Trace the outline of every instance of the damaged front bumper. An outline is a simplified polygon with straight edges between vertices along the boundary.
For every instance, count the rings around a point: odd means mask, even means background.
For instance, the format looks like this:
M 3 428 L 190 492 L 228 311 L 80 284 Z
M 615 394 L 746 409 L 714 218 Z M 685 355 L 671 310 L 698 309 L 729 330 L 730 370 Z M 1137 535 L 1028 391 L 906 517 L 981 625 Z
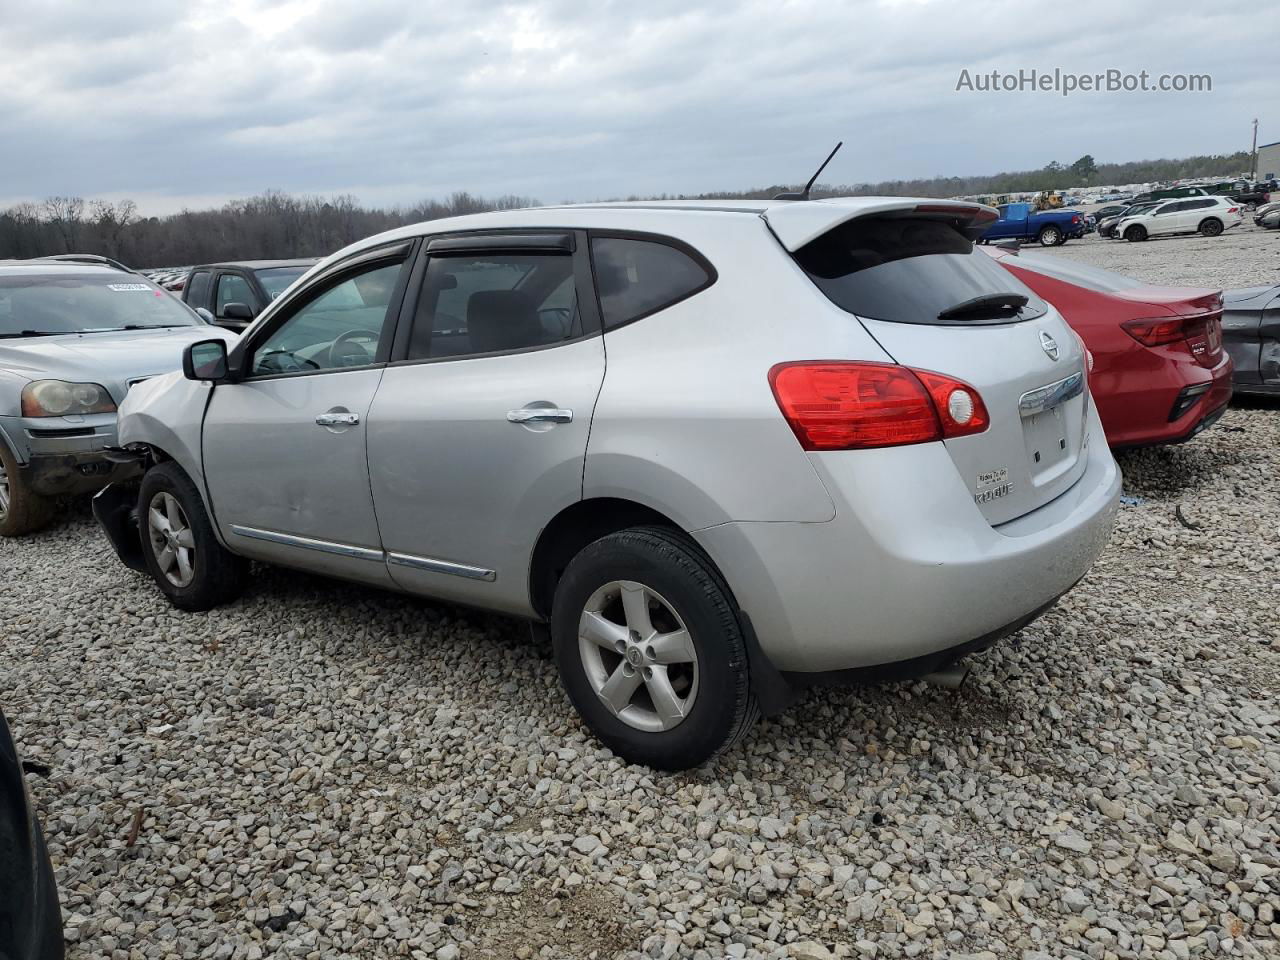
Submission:
M 138 511 L 139 487 L 147 456 L 147 451 L 113 447 L 105 452 L 118 477 L 98 491 L 92 499 L 92 512 L 123 563 L 136 571 L 147 572 L 142 550 L 140 518 Z

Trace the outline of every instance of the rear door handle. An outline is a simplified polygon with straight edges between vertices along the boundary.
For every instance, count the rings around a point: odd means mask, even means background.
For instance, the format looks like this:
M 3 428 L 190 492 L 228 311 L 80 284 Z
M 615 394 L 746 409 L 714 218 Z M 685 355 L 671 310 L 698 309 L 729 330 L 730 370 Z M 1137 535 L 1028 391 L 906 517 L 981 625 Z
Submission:
M 354 413 L 331 413 L 319 414 L 315 419 L 316 424 L 323 426 L 356 425 L 360 423 L 360 418 L 358 414 Z
M 531 407 L 511 410 L 507 413 L 508 421 L 521 424 L 538 422 L 555 423 L 568 423 L 573 421 L 573 411 L 569 409 L 542 407 Z

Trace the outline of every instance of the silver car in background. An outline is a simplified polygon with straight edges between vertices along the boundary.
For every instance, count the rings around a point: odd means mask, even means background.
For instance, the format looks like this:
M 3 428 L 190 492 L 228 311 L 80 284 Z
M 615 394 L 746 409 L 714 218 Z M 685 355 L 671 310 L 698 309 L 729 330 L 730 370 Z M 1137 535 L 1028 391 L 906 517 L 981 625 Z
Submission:
M 116 409 L 132 386 L 150 377 L 178 369 L 185 346 L 214 336 L 232 340 L 235 335 L 211 326 L 148 279 L 102 258 L 63 257 L 25 261 L 0 261 L 0 536 L 15 536 L 38 530 L 53 517 L 55 496 L 94 493 L 109 481 L 118 467 L 107 458 L 107 449 L 116 443 Z
M 371 238 L 331 256 L 262 313 L 229 352 L 221 340 L 189 347 L 183 372 L 137 386 L 121 408 L 120 444 L 137 459 L 140 481 L 113 484 L 95 499 L 95 510 L 125 563 L 147 571 L 176 607 L 201 611 L 234 598 L 253 559 L 549 623 L 558 668 L 571 700 L 598 737 L 625 759 L 672 770 L 706 762 L 808 683 L 902 677 L 937 671 L 1029 623 L 1086 573 L 1108 537 L 1121 481 L 1087 391 L 1086 351 L 1056 311 L 972 246 L 995 212 L 972 204 L 888 197 L 827 201 L 606 204 L 505 212 L 425 223 Z

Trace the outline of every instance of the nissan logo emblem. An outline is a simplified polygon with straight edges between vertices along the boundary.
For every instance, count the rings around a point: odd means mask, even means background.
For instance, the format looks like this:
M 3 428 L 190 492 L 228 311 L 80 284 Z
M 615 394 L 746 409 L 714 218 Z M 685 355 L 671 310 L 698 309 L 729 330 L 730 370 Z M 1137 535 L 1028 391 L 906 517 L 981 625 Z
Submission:
M 1058 361 L 1060 352 L 1058 345 L 1054 338 L 1044 331 L 1040 331 L 1039 335 L 1042 348 L 1052 361 Z

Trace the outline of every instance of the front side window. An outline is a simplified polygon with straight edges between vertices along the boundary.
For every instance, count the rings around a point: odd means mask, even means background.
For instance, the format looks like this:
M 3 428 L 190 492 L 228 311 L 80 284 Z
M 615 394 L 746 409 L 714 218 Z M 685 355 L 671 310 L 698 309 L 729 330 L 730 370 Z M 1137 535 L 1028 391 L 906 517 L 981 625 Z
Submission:
M 188 307 L 150 281 L 135 274 L 111 271 L 81 274 L 70 268 L 56 268 L 45 274 L 18 273 L 0 277 L 0 339 L 72 333 L 86 333 L 196 325 L 202 322 Z
M 387 323 L 387 318 L 403 267 L 403 262 L 386 263 L 382 261 L 334 282 L 296 311 L 255 348 L 250 368 L 252 375 L 271 375 L 332 370 L 369 365 L 375 362 Z
M 582 336 L 583 328 L 574 279 L 573 256 L 566 254 L 469 253 L 457 255 L 433 255 L 424 275 L 407 356 L 409 360 L 452 358 L 543 347 Z
M 590 244 L 605 329 L 611 329 L 669 306 L 707 287 L 714 280 L 707 269 L 690 255 L 666 243 L 628 238 L 594 237 Z
M 216 316 L 222 317 L 227 303 L 239 303 L 254 308 L 254 298 L 252 289 L 245 278 L 236 274 L 224 273 L 218 278 L 216 296 Z

